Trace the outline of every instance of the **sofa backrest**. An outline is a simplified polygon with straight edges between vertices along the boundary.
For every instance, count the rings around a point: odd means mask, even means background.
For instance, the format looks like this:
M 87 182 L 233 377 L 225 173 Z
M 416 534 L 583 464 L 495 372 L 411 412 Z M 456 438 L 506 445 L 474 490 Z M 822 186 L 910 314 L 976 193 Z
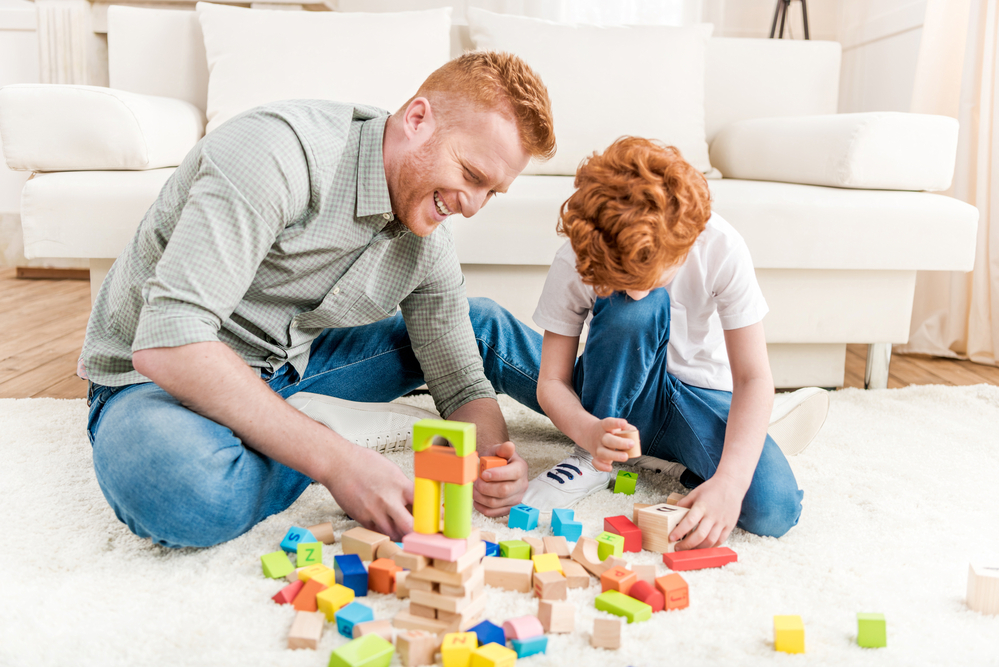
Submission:
M 711 38 L 706 58 L 705 111 L 706 136 L 709 143 L 721 127 L 738 120 L 765 117 L 829 114 L 837 112 L 841 51 L 840 43 L 833 42 L 731 38 Z M 196 12 L 111 6 L 108 11 L 108 47 L 110 87 L 133 92 L 183 99 L 205 110 L 207 105 L 208 71 L 202 35 Z M 467 26 L 454 26 L 452 33 L 452 55 L 470 47 Z

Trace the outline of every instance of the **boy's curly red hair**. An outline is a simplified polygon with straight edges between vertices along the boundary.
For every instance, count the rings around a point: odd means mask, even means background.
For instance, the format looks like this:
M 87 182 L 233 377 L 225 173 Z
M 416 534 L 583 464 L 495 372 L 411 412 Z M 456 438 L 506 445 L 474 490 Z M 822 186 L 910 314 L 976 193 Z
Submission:
M 682 158 L 678 149 L 648 139 L 622 136 L 601 154 L 594 153 L 579 166 L 575 180 L 576 190 L 562 206 L 557 231 L 569 239 L 577 258 L 577 271 L 585 284 L 591 285 L 599 296 L 606 296 L 615 291 L 654 289 L 666 270 L 684 259 L 710 217 L 710 194 L 705 177 Z

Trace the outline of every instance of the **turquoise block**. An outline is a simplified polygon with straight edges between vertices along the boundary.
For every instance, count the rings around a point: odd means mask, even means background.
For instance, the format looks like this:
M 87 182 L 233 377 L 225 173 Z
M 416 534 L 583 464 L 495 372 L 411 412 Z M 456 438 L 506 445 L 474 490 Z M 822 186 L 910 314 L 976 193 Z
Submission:
M 567 541 L 575 542 L 579 540 L 582 530 L 582 526 L 581 522 L 573 521 L 565 521 L 559 526 L 559 530 L 552 533 L 555 535 L 565 537 Z
M 287 532 L 280 545 L 285 552 L 297 554 L 297 548 L 299 543 L 305 543 L 318 542 L 311 532 L 305 529 L 293 526 Z
M 335 618 L 338 632 L 348 638 L 353 638 L 353 629 L 354 625 L 368 621 L 374 620 L 373 612 L 369 607 L 357 602 L 353 602 L 345 606 L 335 613 Z
M 523 658 L 535 654 L 546 652 L 548 636 L 542 635 L 541 636 L 533 637 L 526 639 L 510 639 L 512 646 L 516 653 L 518 658 Z
M 557 536 L 561 535 L 561 527 L 568 522 L 574 522 L 574 510 L 568 509 L 554 509 L 552 513 L 551 525 L 553 534 Z
M 526 530 L 532 530 L 537 528 L 540 513 L 538 509 L 523 504 L 519 504 L 510 509 L 508 523 L 508 527 Z

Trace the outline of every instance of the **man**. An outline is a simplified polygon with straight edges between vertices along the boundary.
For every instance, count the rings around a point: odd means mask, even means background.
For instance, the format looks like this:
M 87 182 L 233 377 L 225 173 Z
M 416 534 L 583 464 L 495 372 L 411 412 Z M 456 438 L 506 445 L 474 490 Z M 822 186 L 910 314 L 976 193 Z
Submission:
M 206 546 L 232 539 L 293 502 L 313 480 L 323 484 L 343 510 L 364 525 L 398 539 L 412 528 L 412 483 L 393 463 L 301 413 L 282 399 L 298 394 L 299 404 L 328 424 L 361 424 L 380 414 L 326 396 L 365 402 L 390 401 L 426 382 L 443 417 L 476 423 L 480 454 L 497 454 L 510 462 L 477 480 L 473 499 L 480 512 L 499 516 L 519 501 L 527 485 L 527 465 L 509 441 L 492 385 L 536 409 L 535 376 L 526 378 L 504 360 L 539 356 L 536 336 L 492 302 L 469 304 L 449 228 L 441 225 L 450 214 L 473 215 L 495 195 L 504 192 L 532 157 L 550 158 L 555 148 L 550 105 L 544 84 L 526 64 L 513 55 L 477 52 L 453 60 L 431 75 L 408 104 L 391 116 L 375 108 L 314 100 L 275 103 L 241 114 L 198 143 L 166 185 L 105 281 L 93 309 L 79 371 L 91 381 L 89 425 L 96 475 L 109 504 L 134 533 L 167 547 Z

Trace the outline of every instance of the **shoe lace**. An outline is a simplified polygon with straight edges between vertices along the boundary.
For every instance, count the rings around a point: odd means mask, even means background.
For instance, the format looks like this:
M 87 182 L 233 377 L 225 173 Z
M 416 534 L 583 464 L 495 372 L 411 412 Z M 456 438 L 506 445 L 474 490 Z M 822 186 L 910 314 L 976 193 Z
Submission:
M 571 481 L 574 477 L 573 472 L 574 472 L 582 477 L 582 472 L 578 467 L 565 463 L 559 463 L 552 470 L 547 473 L 547 477 L 548 477 L 557 481 L 561 484 L 564 484 L 566 480 L 563 480 L 559 475 L 565 475 L 567 479 Z

